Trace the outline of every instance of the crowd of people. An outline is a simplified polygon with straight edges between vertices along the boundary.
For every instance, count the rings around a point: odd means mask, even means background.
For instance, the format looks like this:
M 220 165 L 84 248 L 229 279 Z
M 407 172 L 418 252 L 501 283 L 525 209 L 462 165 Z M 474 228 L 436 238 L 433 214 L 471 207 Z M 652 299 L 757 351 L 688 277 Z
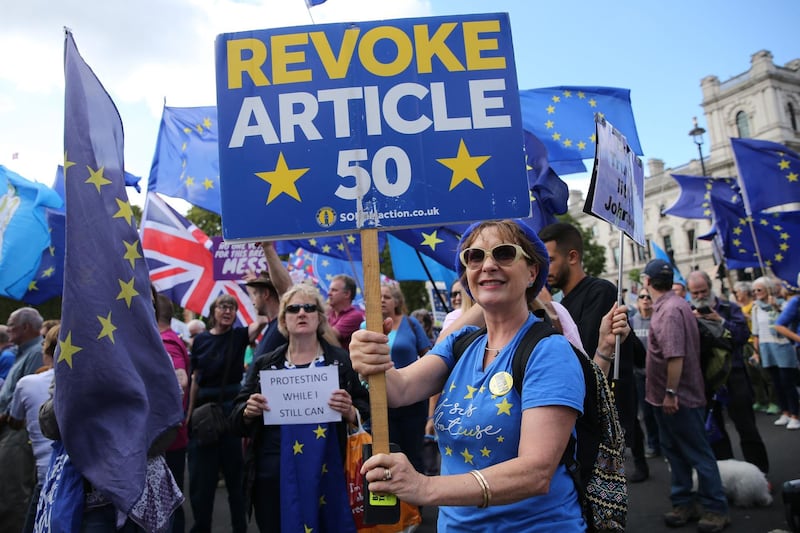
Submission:
M 744 460 L 769 473 L 768 453 L 756 425 L 755 412 L 763 411 L 778 416 L 774 423 L 789 430 L 800 429 L 797 388 L 800 300 L 768 276 L 735 285 L 735 301 L 718 296 L 705 272 L 690 272 L 685 284 L 674 283 L 672 266 L 659 259 L 648 262 L 632 309 L 622 304 L 617 286 L 583 271 L 583 238 L 575 226 L 558 222 L 536 233 L 519 220 L 473 223 L 462 236 L 454 260 L 457 279 L 449 290 L 450 309 L 440 331 L 434 330 L 431 312 L 423 308 L 409 314 L 400 285 L 386 282 L 379 288 L 384 331 L 367 331 L 362 310 L 353 304 L 359 290 L 354 279 L 344 273 L 331 278 L 326 300 L 309 282 L 294 284 L 271 243 L 262 243 L 269 270 L 248 275 L 244 281 L 259 318 L 248 326 L 236 326 L 237 300 L 222 294 L 212 303 L 209 318 L 189 320 L 180 337 L 170 324 L 175 310 L 167 297 L 153 293 L 155 319 L 184 397 L 185 421 L 161 454 L 181 492 L 187 478 L 191 524 L 178 505 L 169 522 L 170 531 L 211 532 L 217 485 L 225 480 L 232 532 L 245 532 L 251 519 L 262 532 L 289 531 L 297 518 L 308 512 L 293 499 L 292 484 L 309 461 L 321 461 L 315 484 L 331 483 L 346 495 L 343 473 L 347 438 L 359 425 L 370 422 L 369 376 L 385 372 L 389 440 L 402 451 L 368 457 L 360 470 L 371 493 L 392 493 L 411 505 L 439 507 L 438 528 L 442 531 L 493 531 L 507 524 L 520 531 L 585 531 L 588 524 L 581 493 L 562 458 L 589 394 L 575 349 L 614 379 L 614 401 L 635 468 L 626 474 L 629 484 L 649 479 L 648 459 L 663 456 L 670 464 L 669 508 L 663 517 L 666 524 L 677 528 L 695 520 L 699 531 L 722 531 L 731 520 L 716 461 L 735 457 L 724 417 L 733 421 Z M 59 321 L 45 321 L 33 307 L 20 307 L 0 327 L 0 438 L 15 450 L 0 456 L 1 502 L 22 502 L 8 531 L 32 531 L 58 433 L 52 417 L 53 359 L 59 339 Z M 277 400 L 262 381 L 271 371 L 307 372 L 335 366 L 337 379 L 324 403 L 336 414 L 336 421 L 321 423 L 264 424 Z M 699 319 L 716 324 L 733 341 L 731 369 L 723 389 L 710 394 L 701 369 Z M 191 431 L 193 414 L 209 402 L 219 404 L 228 428 L 215 442 L 203 442 Z M 560 333 L 542 338 L 532 350 L 519 383 L 514 383 L 514 354 L 528 330 L 544 320 Z M 347 498 L 334 499 L 318 493 L 317 521 L 333 520 L 339 531 L 355 531 Z M 304 457 L 299 430 L 325 441 L 326 457 Z M 426 436 L 437 439 L 441 463 L 433 471 L 422 456 Z M 458 337 L 479 331 L 463 352 L 455 347 Z M 128 531 L 144 530 L 131 518 L 116 522 Z M 95 490 L 85 482 L 86 511 Z M 718 432 L 704 440 L 711 419 Z

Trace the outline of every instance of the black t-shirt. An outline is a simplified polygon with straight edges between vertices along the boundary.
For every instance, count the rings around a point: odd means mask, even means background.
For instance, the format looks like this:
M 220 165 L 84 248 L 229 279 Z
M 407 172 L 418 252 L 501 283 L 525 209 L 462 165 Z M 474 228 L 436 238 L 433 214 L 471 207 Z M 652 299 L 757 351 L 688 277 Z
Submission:
M 247 327 L 239 327 L 231 329 L 224 333 L 215 335 L 206 330 L 195 337 L 192 348 L 191 359 L 192 369 L 198 373 L 198 384 L 201 388 L 206 387 L 221 387 L 225 370 L 226 357 L 231 358 L 230 367 L 225 385 L 237 384 L 241 382 L 244 371 L 244 359 L 245 351 L 249 343 L 249 333 Z

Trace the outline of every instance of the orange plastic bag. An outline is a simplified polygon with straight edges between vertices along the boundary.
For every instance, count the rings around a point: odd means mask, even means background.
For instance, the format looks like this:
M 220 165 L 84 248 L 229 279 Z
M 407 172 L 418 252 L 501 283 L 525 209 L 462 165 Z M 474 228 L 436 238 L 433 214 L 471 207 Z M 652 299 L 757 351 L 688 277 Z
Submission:
M 358 419 L 358 427 L 356 431 L 349 435 L 347 447 L 345 472 L 350 504 L 357 530 L 361 533 L 410 533 L 416 530 L 421 523 L 421 517 L 418 507 L 401 501 L 401 517 L 399 522 L 389 525 L 364 525 L 363 521 L 364 513 L 364 497 L 365 491 L 363 478 L 359 471 L 363 463 L 362 450 L 363 444 L 372 443 L 372 437 L 362 426 L 359 414 Z

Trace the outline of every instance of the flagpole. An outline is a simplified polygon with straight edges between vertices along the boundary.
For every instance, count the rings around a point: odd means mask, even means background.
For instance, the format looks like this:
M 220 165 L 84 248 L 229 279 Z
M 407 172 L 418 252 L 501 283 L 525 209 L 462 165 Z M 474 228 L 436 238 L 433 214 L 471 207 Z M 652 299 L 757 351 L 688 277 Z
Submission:
M 737 178 L 745 209 L 746 217 L 753 241 L 759 264 L 759 266 L 763 272 L 766 272 L 760 250 L 753 224 L 752 212 L 748 195 L 747 190 L 743 182 L 742 175 L 740 171 L 736 151 L 732 149 L 734 157 L 733 158 L 737 174 Z
M 428 278 L 431 283 L 433 288 L 433 292 L 436 296 L 443 308 L 449 311 L 452 311 L 445 301 L 439 290 L 436 285 L 436 283 L 423 258 L 420 252 L 415 249 L 415 252 Z
M 304 0 L 305 5 L 307 9 L 308 14 L 310 18 L 312 25 L 314 25 L 316 24 L 314 20 L 313 16 L 311 12 L 311 6 L 308 1 L 309 0 Z

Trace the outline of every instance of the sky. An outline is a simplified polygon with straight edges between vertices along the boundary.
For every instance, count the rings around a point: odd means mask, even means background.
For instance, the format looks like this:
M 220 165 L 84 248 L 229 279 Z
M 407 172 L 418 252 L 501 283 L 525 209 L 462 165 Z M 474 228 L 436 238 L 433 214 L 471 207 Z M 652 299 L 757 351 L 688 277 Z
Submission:
M 676 0 L 672 2 L 643 2 L 639 0 L 548 2 L 529 0 L 331 0 L 308 11 L 303 0 L 66 0 L 57 2 L 42 0 L 0 0 L 0 136 L 0 163 L 31 180 L 51 184 L 63 156 L 63 26 L 71 28 L 79 50 L 114 99 L 124 123 L 126 171 L 142 177 L 145 189 L 164 103 L 178 107 L 216 104 L 213 42 L 220 33 L 276 27 L 368 20 L 491 12 L 510 13 L 519 89 L 567 85 L 628 87 L 645 159 L 659 158 L 671 169 L 697 158 L 697 147 L 689 136 L 694 115 L 704 127 L 700 80 L 711 74 L 724 81 L 749 69 L 751 56 L 762 49 L 771 51 L 778 66 L 800 57 L 796 34 L 800 3 L 795 0 L 772 0 L 756 7 L 748 0 Z M 588 174 L 562 176 L 572 188 L 586 190 Z M 130 201 L 142 206 L 145 196 L 131 193 Z

